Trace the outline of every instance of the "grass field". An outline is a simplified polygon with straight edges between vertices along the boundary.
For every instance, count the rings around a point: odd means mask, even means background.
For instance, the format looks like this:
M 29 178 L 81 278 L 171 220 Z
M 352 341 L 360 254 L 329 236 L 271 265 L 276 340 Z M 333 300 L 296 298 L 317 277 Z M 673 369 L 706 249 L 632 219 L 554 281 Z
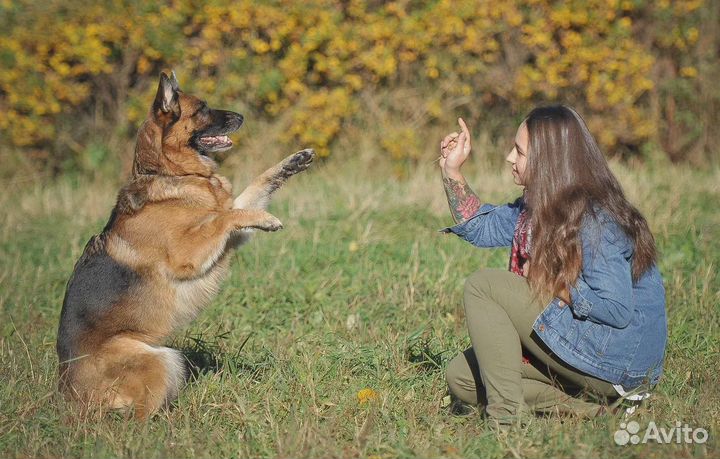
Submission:
M 519 431 L 495 434 L 480 416 L 452 417 L 440 404 L 446 393 L 443 366 L 469 343 L 460 304 L 464 278 L 481 266 L 506 267 L 508 250 L 482 250 L 436 231 L 451 221 L 437 170 L 427 161 L 402 181 L 394 180 L 381 165 L 360 159 L 348 163 L 333 161 L 316 165 L 281 190 L 270 210 L 285 223 L 283 232 L 258 235 L 234 255 L 232 274 L 211 306 L 173 339 L 200 367 L 172 409 L 143 424 L 114 415 L 99 419 L 81 419 L 56 395 L 56 328 L 66 281 L 88 237 L 103 228 L 120 181 L 60 178 L 52 183 L 16 180 L 5 182 L 0 197 L 0 369 L 0 457 L 682 457 L 718 457 L 720 314 L 720 211 L 720 170 L 699 170 L 665 165 L 638 169 L 612 164 L 630 197 L 648 217 L 662 253 L 660 265 L 668 292 L 669 338 L 665 375 L 653 398 L 634 415 L 643 428 L 651 421 L 670 429 L 678 422 L 707 429 L 711 436 L 705 444 L 649 444 L 617 446 L 612 439 L 622 419 L 608 416 L 591 420 L 541 418 Z M 507 170 L 475 163 L 466 172 L 475 191 L 487 202 L 506 202 L 519 194 Z M 222 170 L 234 179 L 236 188 L 273 161 L 267 157 L 254 163 L 240 158 Z M 370 387 L 378 397 L 359 403 L 358 391 Z

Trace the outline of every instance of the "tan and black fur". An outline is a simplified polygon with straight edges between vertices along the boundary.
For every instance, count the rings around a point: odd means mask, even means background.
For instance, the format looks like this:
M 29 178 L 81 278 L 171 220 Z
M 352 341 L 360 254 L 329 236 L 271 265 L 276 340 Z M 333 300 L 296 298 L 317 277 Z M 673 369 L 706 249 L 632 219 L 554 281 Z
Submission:
M 156 97 L 148 117 L 138 133 L 132 177 L 119 193 L 116 205 L 102 234 L 91 237 L 68 283 L 61 315 L 57 342 L 61 393 L 87 408 L 132 409 L 137 417 L 144 418 L 175 399 L 185 379 L 185 362 L 180 352 L 162 345 L 169 335 L 194 317 L 216 294 L 228 270 L 230 250 L 246 240 L 251 230 L 275 231 L 283 227 L 278 219 L 265 211 L 272 193 L 291 176 L 307 168 L 315 156 L 312 150 L 304 150 L 290 156 L 258 177 L 235 199 L 229 181 L 215 173 L 216 165 L 206 154 L 227 149 L 232 145 L 227 136 L 242 125 L 242 115 L 209 108 L 205 102 L 180 90 L 175 77 L 162 74 Z

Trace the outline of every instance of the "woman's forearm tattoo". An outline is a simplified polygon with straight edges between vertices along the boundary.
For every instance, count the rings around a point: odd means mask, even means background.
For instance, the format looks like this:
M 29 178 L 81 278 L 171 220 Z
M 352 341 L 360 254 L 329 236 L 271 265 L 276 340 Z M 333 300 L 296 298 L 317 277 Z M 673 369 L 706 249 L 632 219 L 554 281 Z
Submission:
M 470 188 L 464 180 L 456 180 L 446 177 L 443 180 L 445 190 L 451 212 L 456 223 L 460 223 L 465 221 L 474 215 L 479 210 L 481 203 L 478 197 Z

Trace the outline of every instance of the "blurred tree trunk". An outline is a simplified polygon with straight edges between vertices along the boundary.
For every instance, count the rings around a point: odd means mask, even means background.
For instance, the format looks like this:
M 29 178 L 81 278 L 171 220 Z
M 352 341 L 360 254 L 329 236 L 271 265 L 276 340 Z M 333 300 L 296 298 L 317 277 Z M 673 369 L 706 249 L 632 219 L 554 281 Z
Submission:
M 697 51 L 698 68 L 699 104 L 700 118 L 702 129 L 702 134 L 690 152 L 688 159 L 693 163 L 698 164 L 708 160 L 718 161 L 717 149 L 720 144 L 720 133 L 717 128 L 720 123 L 720 87 L 716 81 L 720 72 L 720 1 L 712 0 L 707 3 L 706 14 L 701 25 Z

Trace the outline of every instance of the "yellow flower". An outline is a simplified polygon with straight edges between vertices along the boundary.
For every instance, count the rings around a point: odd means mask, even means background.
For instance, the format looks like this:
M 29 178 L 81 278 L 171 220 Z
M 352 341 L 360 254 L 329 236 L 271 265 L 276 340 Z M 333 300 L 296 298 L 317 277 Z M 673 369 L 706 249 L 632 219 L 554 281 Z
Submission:
M 359 404 L 364 404 L 377 399 L 377 393 L 373 389 L 369 388 L 364 388 L 357 393 L 357 396 Z
M 690 78 L 692 78 L 697 77 L 698 73 L 697 69 L 694 67 L 690 66 L 686 66 L 686 67 L 681 68 L 680 73 L 683 77 Z

